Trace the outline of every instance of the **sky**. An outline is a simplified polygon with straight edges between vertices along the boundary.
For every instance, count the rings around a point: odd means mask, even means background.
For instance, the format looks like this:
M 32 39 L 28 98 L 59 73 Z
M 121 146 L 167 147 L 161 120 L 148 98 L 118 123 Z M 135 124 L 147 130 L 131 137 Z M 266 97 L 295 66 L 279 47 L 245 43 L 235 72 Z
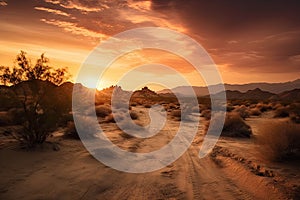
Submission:
M 171 29 L 187 35 L 202 45 L 218 67 L 222 78 L 225 83 L 240 84 L 252 82 L 281 82 L 290 81 L 300 78 L 300 1 L 296 0 L 230 0 L 222 1 L 212 0 L 208 1 L 200 0 L 119 0 L 113 1 L 101 0 L 0 0 L 0 65 L 13 66 L 16 55 L 22 50 L 26 51 L 33 62 L 40 54 L 45 53 L 54 67 L 68 67 L 75 81 L 80 68 L 95 47 L 117 34 L 134 28 L 153 27 L 162 27 Z M 142 49 L 125 55 L 113 62 L 111 66 L 99 80 L 99 88 L 104 88 L 117 83 L 127 72 L 136 67 L 145 64 L 158 63 L 169 66 L 186 78 L 191 85 L 205 85 L 203 79 L 197 72 L 192 65 L 181 57 L 163 51 Z M 132 75 L 132 80 L 122 85 L 126 90 L 144 86 L 136 86 L 134 79 L 147 79 L 153 82 L 150 88 L 157 90 L 164 86 L 156 84 L 163 80 L 168 80 L 170 85 L 175 87 L 186 83 L 177 80 L 173 70 L 165 70 L 155 66 L 140 70 L 135 70 Z M 189 49 L 188 45 L 183 43 L 183 49 Z M 88 76 L 85 85 L 92 87 L 89 83 Z

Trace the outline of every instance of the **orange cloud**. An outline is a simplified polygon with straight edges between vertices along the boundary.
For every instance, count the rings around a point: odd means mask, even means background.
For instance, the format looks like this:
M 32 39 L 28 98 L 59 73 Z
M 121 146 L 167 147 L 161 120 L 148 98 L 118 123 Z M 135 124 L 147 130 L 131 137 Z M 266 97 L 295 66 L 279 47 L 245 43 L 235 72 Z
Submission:
M 78 27 L 75 23 L 63 21 L 51 19 L 52 20 L 42 19 L 41 20 L 41 21 L 46 23 L 52 25 L 62 28 L 63 28 L 64 31 L 69 32 L 76 35 L 80 35 L 82 36 L 89 37 L 102 40 L 107 38 L 108 36 L 104 34 L 89 30 L 83 27 Z
M 75 9 L 80 11 L 85 14 L 89 12 L 98 12 L 102 10 L 108 6 L 102 5 L 104 6 L 100 8 L 92 7 L 87 7 L 83 5 L 76 1 L 70 1 L 72 0 L 61 2 L 63 1 L 53 0 L 45 0 L 45 2 L 53 4 L 59 5 L 64 8 L 71 9 Z
M 71 15 L 67 13 L 62 11 L 48 8 L 42 7 L 34 7 L 34 9 L 41 11 L 46 11 L 44 12 L 52 13 L 58 15 L 69 17 Z
M 7 6 L 8 5 L 7 2 L 3 1 L 0 1 L 0 6 Z

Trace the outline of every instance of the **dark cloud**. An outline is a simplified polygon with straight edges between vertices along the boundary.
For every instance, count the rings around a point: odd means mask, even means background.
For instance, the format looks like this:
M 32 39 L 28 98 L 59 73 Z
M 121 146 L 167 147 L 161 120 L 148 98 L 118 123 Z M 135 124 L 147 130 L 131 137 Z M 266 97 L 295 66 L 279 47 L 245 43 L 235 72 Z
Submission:
M 299 13 L 300 9 L 300 1 L 296 0 L 268 0 L 264 1 L 256 0 L 233 0 L 221 1 L 213 0 L 209 1 L 199 0 L 189 0 L 185 1 L 177 0 L 168 0 L 166 1 L 152 0 L 152 9 L 164 13 L 177 13 L 180 17 L 181 21 L 188 30 L 189 34 L 197 39 L 209 52 L 218 64 L 227 64 L 230 68 L 238 70 L 244 70 L 256 72 L 282 72 L 284 71 L 299 72 L 299 62 L 295 62 L 295 57 L 300 54 L 300 17 Z

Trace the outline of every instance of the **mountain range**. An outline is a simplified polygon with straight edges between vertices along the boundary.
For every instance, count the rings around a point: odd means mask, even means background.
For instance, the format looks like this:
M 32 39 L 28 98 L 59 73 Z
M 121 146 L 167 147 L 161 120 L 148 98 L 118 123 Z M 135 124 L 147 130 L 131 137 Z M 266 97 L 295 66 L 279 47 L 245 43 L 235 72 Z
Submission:
M 228 91 L 232 91 L 230 92 L 233 96 L 236 92 L 236 95 L 240 95 L 237 92 L 244 93 L 248 91 L 254 90 L 258 88 L 263 91 L 268 92 L 274 94 L 278 94 L 296 89 L 300 89 L 300 79 L 296 80 L 282 83 L 259 83 L 237 84 L 224 84 L 225 88 Z M 173 90 L 167 89 L 163 89 L 165 90 L 158 91 L 159 94 L 172 93 L 178 94 L 186 96 L 191 96 L 192 94 L 188 92 L 187 88 L 191 86 L 180 86 L 178 87 L 171 89 Z M 205 96 L 209 95 L 208 88 L 204 86 L 192 86 L 197 96 Z M 220 84 L 216 84 L 218 85 L 211 85 L 210 88 L 212 92 L 213 90 L 212 94 L 216 94 L 220 92 Z

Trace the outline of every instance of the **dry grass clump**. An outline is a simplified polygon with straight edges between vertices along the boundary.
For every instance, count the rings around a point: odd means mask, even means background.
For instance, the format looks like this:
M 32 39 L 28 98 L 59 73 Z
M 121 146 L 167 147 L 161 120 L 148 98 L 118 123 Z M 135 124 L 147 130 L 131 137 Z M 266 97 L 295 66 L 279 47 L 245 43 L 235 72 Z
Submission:
M 132 120 L 137 120 L 139 118 L 138 113 L 134 111 L 130 111 L 130 116 Z
M 277 104 L 276 106 L 276 110 L 274 112 L 274 118 L 281 118 L 290 117 L 291 121 L 296 123 L 300 123 L 300 103 L 293 103 L 291 104 L 286 106 L 280 105 L 282 104 Z
M 151 104 L 145 104 L 144 107 L 147 108 L 151 108 Z
M 250 117 L 250 115 L 249 108 L 244 105 L 242 105 L 238 107 L 233 110 L 233 112 L 240 113 L 238 114 L 242 117 L 241 118 L 245 119 L 249 117 Z
M 183 104 L 181 110 L 179 106 L 179 109 L 171 110 L 171 116 L 172 116 L 179 119 L 180 120 L 185 121 L 189 121 L 193 120 L 191 116 L 192 115 L 194 106 L 193 106 L 189 104 Z
M 236 108 L 230 104 L 227 104 L 226 109 L 227 112 L 230 112 L 234 110 Z
M 105 105 L 99 105 L 95 107 L 96 113 L 97 116 L 99 117 L 103 117 L 103 118 L 107 116 L 112 113 L 112 111 L 110 107 Z
M 126 111 L 120 110 L 119 111 L 119 112 L 108 114 L 110 115 L 106 116 L 104 121 L 108 123 L 115 123 L 117 121 L 122 121 L 126 119 L 125 115 Z M 137 120 L 139 117 L 138 113 L 134 111 L 130 111 L 129 114 L 132 120 Z
M 278 107 L 274 112 L 274 118 L 282 118 L 289 117 L 289 111 L 288 107 L 286 107 L 280 106 L 282 107 Z
M 209 120 L 211 117 L 211 110 L 207 109 L 205 110 L 203 110 L 200 115 L 200 116 L 206 118 L 204 119 Z
M 221 136 L 228 137 L 251 138 L 249 137 L 252 135 L 252 131 L 250 126 L 246 124 L 244 120 L 242 119 L 238 113 L 233 112 L 231 113 L 227 113 L 225 119 L 225 120 L 221 134 Z M 218 129 L 216 128 L 222 126 L 221 121 L 221 117 L 223 116 L 217 113 L 213 116 L 212 117 L 211 122 L 206 125 L 206 133 L 208 130 L 208 126 L 209 128 L 210 123 L 213 123 L 211 129 L 212 133 L 213 133 Z
M 173 103 L 169 103 L 167 106 L 167 108 L 168 110 L 179 109 L 179 106 Z
M 250 108 L 250 115 L 253 116 L 260 116 L 262 113 L 260 109 L 256 108 L 252 108 L 251 110 Z
M 272 107 L 272 110 L 276 110 L 281 107 L 283 106 L 279 103 L 274 103 Z
M 260 145 L 259 151 L 263 157 L 271 161 L 283 161 L 292 159 L 299 158 L 300 150 L 300 125 L 296 124 L 287 121 L 285 122 L 279 121 L 275 123 L 274 122 L 265 124 L 259 129 L 259 135 L 257 136 L 257 140 Z
M 251 127 L 248 125 L 246 123 L 241 117 L 240 114 L 236 113 L 228 113 L 226 116 L 225 121 L 221 135 L 223 136 L 230 137 L 239 137 L 248 138 L 251 136 L 252 132 Z
M 258 103 L 256 106 L 256 108 L 260 110 L 261 112 L 265 112 L 272 109 L 272 105 L 270 104 Z
M 115 120 L 112 114 L 111 114 L 107 116 L 106 115 L 104 122 L 109 123 L 115 123 Z
M 136 102 L 132 102 L 131 101 L 130 106 L 135 107 L 137 106 L 137 103 Z

